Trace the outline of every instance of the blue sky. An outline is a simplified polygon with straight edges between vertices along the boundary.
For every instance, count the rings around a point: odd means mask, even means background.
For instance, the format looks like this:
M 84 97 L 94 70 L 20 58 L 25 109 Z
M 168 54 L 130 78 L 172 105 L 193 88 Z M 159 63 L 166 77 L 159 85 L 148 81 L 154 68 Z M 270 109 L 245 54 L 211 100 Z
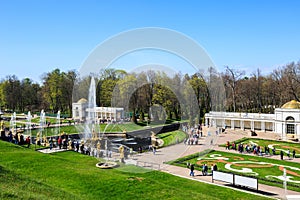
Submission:
M 4 78 L 8 75 L 15 74 L 20 79 L 27 77 L 39 82 L 42 74 L 58 68 L 64 71 L 74 69 L 78 70 L 85 59 L 94 48 L 108 38 L 121 32 L 136 28 L 149 27 L 159 27 L 171 29 L 182 33 L 197 41 L 208 53 L 220 71 L 224 70 L 225 65 L 244 70 L 249 74 L 260 68 L 264 74 L 270 73 L 273 69 L 293 61 L 298 62 L 300 57 L 300 15 L 299 11 L 300 1 L 280 1 L 276 0 L 254 1 L 224 0 L 200 1 L 170 1 L 148 0 L 126 1 L 122 0 L 98 1 L 63 0 L 59 1 L 49 0 L 27 0 L 23 1 L 7 0 L 0 0 L 0 79 Z M 117 64 L 122 66 L 122 61 Z

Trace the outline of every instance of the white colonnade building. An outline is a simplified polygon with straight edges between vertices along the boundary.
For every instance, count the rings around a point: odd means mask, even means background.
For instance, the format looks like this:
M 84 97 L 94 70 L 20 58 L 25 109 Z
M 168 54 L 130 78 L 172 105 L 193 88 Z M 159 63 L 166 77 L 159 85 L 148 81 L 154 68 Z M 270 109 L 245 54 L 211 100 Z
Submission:
M 123 108 L 109 107 L 96 107 L 92 110 L 95 112 L 95 119 L 98 124 L 101 120 L 114 121 L 122 121 L 120 120 L 124 119 L 124 110 Z M 72 104 L 72 116 L 74 120 L 79 122 L 83 122 L 87 119 L 88 115 L 88 112 L 92 112 L 88 107 L 88 102 L 86 99 L 82 98 L 77 102 Z
M 286 103 L 280 108 L 276 108 L 274 114 L 247 113 L 227 112 L 216 112 L 212 111 L 205 114 L 205 125 L 209 126 L 226 128 L 246 130 L 247 129 L 254 131 L 256 130 L 261 131 L 270 131 L 275 133 L 279 135 L 283 140 L 290 139 L 296 139 L 300 140 L 300 102 L 293 100 Z

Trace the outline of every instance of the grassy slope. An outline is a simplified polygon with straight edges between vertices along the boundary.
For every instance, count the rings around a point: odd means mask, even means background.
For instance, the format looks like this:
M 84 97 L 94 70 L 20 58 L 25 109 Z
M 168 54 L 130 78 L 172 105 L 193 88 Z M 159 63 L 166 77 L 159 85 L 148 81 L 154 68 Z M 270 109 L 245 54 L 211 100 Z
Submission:
M 175 131 L 164 133 L 158 134 L 157 136 L 164 141 L 164 145 L 163 145 L 164 147 L 167 146 L 175 144 L 178 142 L 182 142 L 186 137 L 186 134 L 182 131 L 177 130 L 179 131 Z
M 250 199 L 266 199 L 235 191 L 180 178 L 164 173 L 153 171 L 145 173 L 135 173 L 125 172 L 117 169 L 109 170 L 101 170 L 95 167 L 96 159 L 73 152 L 68 152 L 52 154 L 44 154 L 28 149 L 0 141 L 0 199 Z M 126 167 L 136 171 L 141 169 L 133 167 Z

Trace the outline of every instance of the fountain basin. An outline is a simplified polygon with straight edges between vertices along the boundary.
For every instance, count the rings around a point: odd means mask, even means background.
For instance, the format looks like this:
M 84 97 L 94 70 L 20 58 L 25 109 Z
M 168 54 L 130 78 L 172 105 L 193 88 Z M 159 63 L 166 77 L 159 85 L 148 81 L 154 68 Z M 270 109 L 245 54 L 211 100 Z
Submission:
M 111 169 L 116 167 L 119 165 L 115 162 L 109 161 L 107 162 L 100 162 L 96 164 L 96 167 L 103 169 Z

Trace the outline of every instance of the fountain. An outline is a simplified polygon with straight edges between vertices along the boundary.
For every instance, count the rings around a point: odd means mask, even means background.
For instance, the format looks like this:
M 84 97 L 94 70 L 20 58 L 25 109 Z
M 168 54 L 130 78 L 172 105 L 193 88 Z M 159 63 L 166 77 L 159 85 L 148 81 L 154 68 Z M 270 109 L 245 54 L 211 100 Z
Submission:
M 56 119 L 56 132 L 55 130 L 56 135 L 59 135 L 60 131 L 60 111 L 58 111 Z
M 47 143 L 46 134 L 42 133 L 44 132 L 45 120 L 45 114 L 44 110 L 41 110 L 40 117 L 40 133 L 41 134 L 37 135 L 37 141 L 39 141 L 41 137 L 43 139 L 43 143 L 46 147 Z
M 27 127 L 26 126 L 27 130 L 27 135 L 31 136 L 30 137 L 30 139 L 29 143 L 31 143 L 31 137 L 32 139 L 31 132 L 31 120 L 32 118 L 31 113 L 29 110 L 27 116 L 27 121 L 26 125 Z
M 16 126 L 16 112 L 14 112 L 11 116 L 10 125 L 10 129 L 11 129 L 13 134 L 15 135 L 17 133 Z
M 97 156 L 100 157 L 101 149 L 104 154 L 102 155 L 107 155 L 109 143 L 108 138 L 104 137 L 104 134 L 100 135 L 100 125 L 96 122 L 98 122 L 98 120 L 96 116 L 96 86 L 94 77 L 92 77 L 89 89 L 88 100 L 88 104 L 86 109 L 88 113 L 87 116 L 84 126 L 81 130 L 83 132 L 81 135 L 82 142 L 85 148 L 86 148 L 90 151 L 88 152 L 92 152 L 96 151 L 97 152 Z M 95 165 L 98 167 L 104 169 L 112 168 L 117 166 L 117 163 L 109 161 L 108 160 L 108 156 L 106 156 L 106 158 L 105 162 L 100 162 Z M 100 148 L 104 146 L 104 149 Z

